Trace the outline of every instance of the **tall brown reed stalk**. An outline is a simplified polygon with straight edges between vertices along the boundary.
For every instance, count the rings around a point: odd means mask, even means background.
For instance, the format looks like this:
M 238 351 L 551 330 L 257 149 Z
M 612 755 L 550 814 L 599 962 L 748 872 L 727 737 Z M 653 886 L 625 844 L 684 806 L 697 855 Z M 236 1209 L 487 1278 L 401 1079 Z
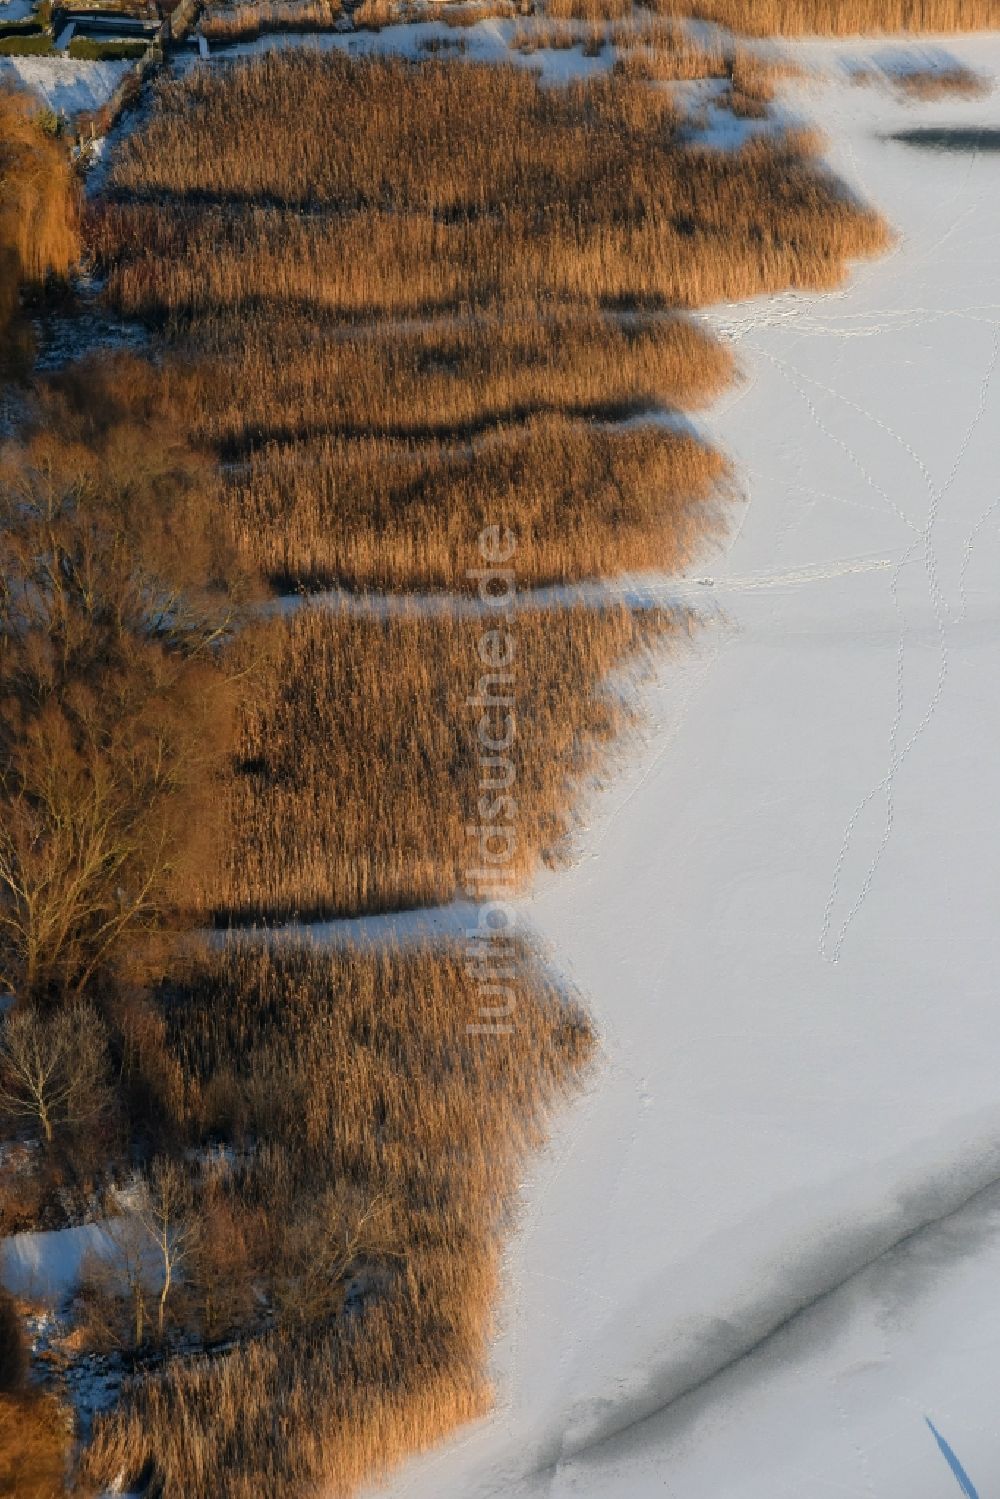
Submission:
M 488 430 L 481 438 L 458 444 L 419 443 L 400 439 L 325 437 L 305 443 L 272 444 L 258 450 L 233 478 L 226 498 L 235 543 L 248 562 L 282 590 L 325 587 L 393 590 L 404 577 L 411 588 L 474 591 L 478 536 L 487 525 L 498 525 L 518 536 L 518 577 L 522 587 L 571 582 L 626 571 L 680 571 L 721 520 L 717 499 L 727 468 L 718 453 L 689 434 L 652 425 L 613 427 L 553 415 Z
M 701 407 L 725 385 L 732 369 L 731 354 L 694 325 L 681 319 L 642 320 L 624 325 L 602 318 L 562 316 L 550 320 L 443 325 L 371 337 L 368 333 L 333 338 L 307 318 L 256 317 L 242 323 L 232 318 L 201 329 L 196 362 L 182 356 L 168 365 L 165 380 L 170 399 L 200 437 L 229 453 L 258 446 L 266 437 L 317 435 L 420 437 L 476 434 L 501 422 L 514 423 L 535 414 L 621 415 L 655 406 Z
M 994 0 L 651 0 L 651 7 L 661 13 L 713 21 L 738 31 L 759 36 L 817 34 L 844 35 L 871 33 L 975 31 L 996 28 L 998 19 Z M 548 0 L 548 13 L 559 16 L 587 9 L 587 19 L 621 15 L 623 0 Z
M 344 1184 L 381 1211 L 379 1242 L 352 1265 L 354 1294 L 350 1309 L 289 1332 L 280 1325 L 213 1359 L 175 1360 L 165 1374 L 139 1382 L 118 1411 L 99 1419 L 84 1465 L 85 1482 L 132 1484 L 143 1474 L 160 1492 L 190 1499 L 249 1499 L 264 1494 L 345 1496 L 486 1409 L 490 1392 L 484 1363 L 498 1274 L 497 1237 L 509 1225 L 524 1157 L 543 1137 L 549 1108 L 577 1082 L 593 1050 L 594 1038 L 579 1008 L 553 987 L 522 946 L 508 945 L 501 965 L 513 1023 L 482 1034 L 483 976 L 457 944 L 396 949 L 295 947 L 274 952 L 246 943 L 198 967 L 173 992 L 168 1009 L 171 1039 L 188 1080 L 187 1109 L 177 1128 L 198 1131 L 203 1101 L 226 1078 L 232 1115 L 241 1113 L 255 1133 L 259 1157 L 253 1212 L 263 1244 L 280 1235 L 282 1214 L 296 1211 L 273 1187 L 275 1181 L 316 1195 L 316 1176 Z
M 229 796 L 230 838 L 217 884 L 205 890 L 202 899 L 224 919 L 315 917 L 352 914 L 445 902 L 462 889 L 466 870 L 481 863 L 469 821 L 480 797 L 479 693 L 486 675 L 477 652 L 484 621 L 451 613 L 359 614 L 349 609 L 314 607 L 272 624 L 252 646 L 256 665 L 242 713 L 241 733 Z M 578 605 L 553 612 L 526 608 L 508 625 L 517 659 L 509 692 L 517 727 L 515 812 L 509 870 L 516 884 L 528 879 L 543 856 L 556 856 L 572 824 L 572 804 L 630 718 L 622 697 L 607 690 L 608 677 L 675 633 L 678 620 L 657 610 L 635 613 L 620 604 L 597 610 Z
M 787 134 L 753 140 L 737 153 L 697 149 L 678 142 L 679 117 L 668 93 L 624 76 L 599 78 L 561 90 L 546 89 L 524 70 L 433 62 L 417 68 L 393 58 L 365 62 L 275 54 L 213 79 L 199 75 L 166 88 L 153 123 L 130 142 L 114 172 L 115 191 L 128 199 L 102 208 L 90 224 L 89 238 L 110 275 L 109 294 L 121 309 L 146 316 L 205 316 L 222 307 L 248 311 L 304 308 L 355 318 L 515 306 L 531 314 L 553 305 L 694 307 L 795 286 L 836 285 L 849 258 L 876 253 L 887 243 L 884 222 L 847 196 L 817 164 L 811 138 Z M 741 97 L 767 103 L 774 70 L 744 54 L 701 53 L 682 40 L 661 45 L 671 76 L 707 72 L 730 78 Z M 657 24 L 649 23 L 649 45 L 625 55 L 644 70 L 661 55 Z M 267 131 L 268 153 L 245 152 L 240 143 Z M 331 118 L 353 143 L 348 152 L 324 124 Z M 142 200 L 172 200 L 170 215 Z

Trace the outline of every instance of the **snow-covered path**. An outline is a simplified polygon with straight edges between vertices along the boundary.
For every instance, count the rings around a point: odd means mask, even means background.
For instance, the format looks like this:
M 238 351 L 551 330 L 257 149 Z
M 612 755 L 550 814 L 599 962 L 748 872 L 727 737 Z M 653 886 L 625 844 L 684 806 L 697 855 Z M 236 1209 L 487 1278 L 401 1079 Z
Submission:
M 946 1435 L 986 1497 L 1000 1490 L 1000 1196 L 988 1186 L 1000 1179 L 1000 880 L 1000 153 L 927 151 L 886 138 L 911 125 L 997 123 L 1000 98 L 913 106 L 847 81 L 846 63 L 872 59 L 879 46 L 813 44 L 799 50 L 824 73 L 791 91 L 791 107 L 827 130 L 833 164 L 901 230 L 894 255 L 857 273 L 843 293 L 719 309 L 710 319 L 737 342 L 746 378 L 706 423 L 744 472 L 752 494 L 727 557 L 706 561 L 724 614 L 648 692 L 655 729 L 641 754 L 596 808 L 577 865 L 544 881 L 522 912 L 584 994 L 604 1034 L 605 1066 L 587 1097 L 559 1120 L 554 1144 L 528 1181 L 496 1352 L 497 1414 L 396 1477 L 395 1499 L 647 1499 L 806 1499 L 827 1494 L 926 1499 L 960 1491 L 924 1420 Z M 1000 34 L 941 45 L 1000 77 Z M 844 563 L 873 557 L 893 564 L 857 570 Z

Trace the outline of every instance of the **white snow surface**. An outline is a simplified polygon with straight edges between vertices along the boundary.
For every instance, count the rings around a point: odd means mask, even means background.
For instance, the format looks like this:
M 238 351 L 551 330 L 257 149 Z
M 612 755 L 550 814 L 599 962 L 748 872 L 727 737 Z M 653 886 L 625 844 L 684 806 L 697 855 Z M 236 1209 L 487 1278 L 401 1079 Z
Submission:
M 91 1223 L 57 1230 L 26 1232 L 13 1235 L 0 1242 L 0 1283 L 13 1294 L 54 1304 L 60 1303 L 76 1289 L 86 1260 L 96 1258 L 114 1262 L 118 1255 L 118 1250 L 106 1226 L 101 1223 Z
M 1000 476 L 1000 150 L 929 151 L 886 138 L 913 125 L 1000 126 L 997 98 L 915 105 L 848 81 L 849 69 L 879 56 L 879 43 L 796 46 L 818 75 L 788 88 L 787 106 L 827 131 L 832 166 L 898 227 L 899 245 L 833 295 L 796 295 L 714 310 L 706 320 L 735 343 L 745 378 L 708 416 L 707 429 L 740 465 L 750 491 L 725 554 L 698 566 L 716 578 L 719 618 L 644 691 L 653 728 L 613 788 L 599 798 L 574 867 L 546 877 L 519 910 L 586 999 L 602 1033 L 603 1060 L 584 1099 L 566 1110 L 525 1185 L 522 1223 L 507 1255 L 507 1294 L 492 1358 L 499 1396 L 495 1414 L 395 1476 L 393 1499 L 820 1499 L 942 1499 L 961 1491 L 924 1421 L 928 1416 L 951 1443 L 983 1497 L 1000 1493 L 1000 845 Z M 1000 75 L 1000 34 L 940 41 L 950 54 Z
M 526 53 L 511 49 L 508 44 L 517 23 L 490 18 L 468 28 L 454 28 L 441 21 L 392 24 L 375 31 L 365 30 L 321 33 L 276 33 L 225 46 L 213 45 L 209 65 L 240 56 L 250 56 L 291 47 L 321 51 L 339 50 L 358 57 L 390 53 L 418 60 L 427 58 L 426 42 L 446 43 L 443 58 L 522 66 L 537 72 L 546 83 L 556 84 L 610 70 L 616 54 L 609 45 L 595 58 L 584 57 L 582 49 L 542 49 Z M 181 61 L 184 66 L 204 65 L 193 59 Z
M 92 61 L 62 57 L 0 56 L 0 80 L 10 80 L 34 93 L 42 103 L 56 112 L 72 116 L 80 112 L 97 109 L 109 99 L 126 73 L 135 64 L 126 60 Z

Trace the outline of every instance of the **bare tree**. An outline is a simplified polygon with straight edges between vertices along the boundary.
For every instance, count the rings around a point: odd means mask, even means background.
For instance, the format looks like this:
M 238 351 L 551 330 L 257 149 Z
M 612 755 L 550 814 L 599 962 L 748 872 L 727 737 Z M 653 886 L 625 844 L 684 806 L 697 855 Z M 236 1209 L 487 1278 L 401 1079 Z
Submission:
M 97 972 L 140 958 L 151 937 L 190 909 L 190 889 L 207 878 L 217 803 L 212 784 L 232 738 L 234 689 L 217 649 L 233 630 L 241 585 L 228 586 L 228 561 L 218 531 L 213 477 L 202 459 L 173 436 L 168 422 L 144 410 L 155 403 L 149 370 L 109 362 L 40 396 L 44 426 L 24 443 L 0 449 L 0 983 L 22 994 L 82 993 Z
M 90 1324 L 100 1341 L 116 1346 L 124 1346 L 124 1330 L 120 1324 L 123 1283 L 129 1314 L 121 1319 L 130 1328 L 134 1347 L 139 1349 L 145 1337 L 148 1303 L 155 1265 L 155 1247 L 143 1224 L 134 1212 L 129 1211 L 105 1223 L 106 1231 L 115 1251 L 114 1257 L 95 1256 L 86 1267 L 82 1278 L 90 1303 Z
M 127 1214 L 144 1232 L 156 1258 L 160 1275 L 160 1290 L 157 1308 L 157 1337 L 163 1341 L 167 1301 L 177 1276 L 194 1252 L 200 1229 L 190 1179 L 178 1162 L 162 1156 L 154 1162 L 149 1178 L 145 1180 L 130 1205 Z
M 89 1285 L 100 1310 L 116 1303 L 120 1305 L 124 1296 L 130 1307 L 131 1336 L 137 1349 L 145 1340 L 151 1301 L 156 1297 L 156 1333 L 161 1343 L 164 1337 L 168 1300 L 182 1269 L 193 1259 L 201 1238 L 201 1225 L 189 1177 L 181 1164 L 168 1158 L 157 1158 L 151 1171 L 121 1196 L 120 1211 L 108 1220 L 105 1228 L 116 1252 L 112 1258 L 89 1266 Z
M 218 705 L 215 675 L 192 663 L 178 664 L 154 651 L 104 679 L 100 696 L 84 687 L 21 718 L 12 709 L 8 721 L 13 730 L 5 747 L 0 736 L 0 981 L 20 993 L 79 992 L 123 950 L 135 950 L 159 929 L 177 899 L 177 884 L 204 856 L 198 833 L 211 827 L 210 807 L 202 809 L 212 772 L 208 747 L 214 742 L 210 721 Z
M 51 1143 L 57 1127 L 78 1125 L 93 1119 L 108 1106 L 106 1031 L 94 1008 L 83 1002 L 77 1002 L 49 1016 L 32 1007 L 16 1008 L 0 1026 L 0 1110 L 15 1120 L 31 1120 L 39 1127 L 47 1143 Z

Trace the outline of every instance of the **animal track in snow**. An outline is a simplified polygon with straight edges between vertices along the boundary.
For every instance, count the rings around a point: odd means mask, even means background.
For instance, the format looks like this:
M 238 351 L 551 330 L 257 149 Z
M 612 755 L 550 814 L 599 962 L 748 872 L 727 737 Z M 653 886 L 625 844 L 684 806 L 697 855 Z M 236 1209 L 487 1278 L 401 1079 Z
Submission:
M 899 770 L 930 723 L 942 699 L 949 669 L 948 622 L 964 619 L 967 608 L 966 577 L 978 537 L 1000 501 L 1000 496 L 984 511 L 966 537 L 959 583 L 960 609 L 956 615 L 945 600 L 940 583 L 934 535 L 943 500 L 953 488 L 965 458 L 988 409 L 990 392 L 1000 358 L 1000 328 L 995 328 L 990 359 L 980 387 L 979 402 L 944 483 L 936 486 L 920 454 L 875 416 L 843 398 L 898 441 L 919 470 L 929 488 L 930 500 L 926 523 L 893 572 L 889 590 L 900 625 L 896 677 L 896 706 L 889 737 L 888 767 L 884 775 L 859 803 L 846 826 L 825 910 L 819 950 L 825 961 L 837 964 L 852 923 L 868 897 L 892 833 L 895 814 L 894 785 Z M 934 688 L 921 718 L 901 748 L 898 743 L 905 705 L 906 627 L 898 592 L 901 569 L 919 547 L 922 551 L 930 601 L 939 643 L 939 666 Z M 861 819 L 872 802 L 884 793 L 886 808 L 882 836 L 848 912 L 833 936 L 834 915 L 846 862 Z

